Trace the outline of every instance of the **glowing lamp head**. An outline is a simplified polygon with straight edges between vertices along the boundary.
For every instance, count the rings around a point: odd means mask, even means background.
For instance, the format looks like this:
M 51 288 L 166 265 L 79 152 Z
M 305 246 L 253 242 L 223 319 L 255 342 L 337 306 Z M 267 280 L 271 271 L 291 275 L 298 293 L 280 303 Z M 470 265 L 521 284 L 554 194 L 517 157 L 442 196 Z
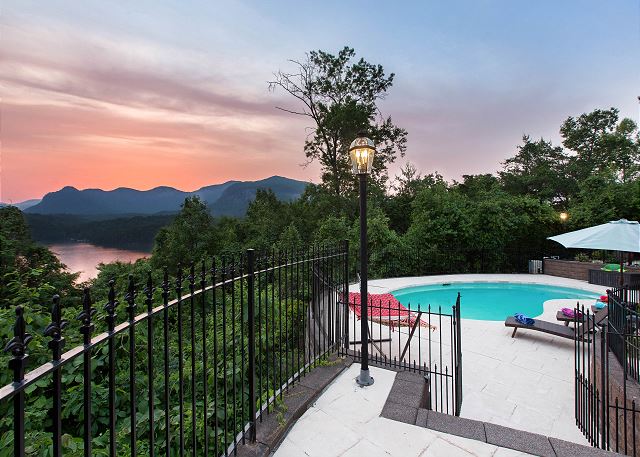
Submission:
M 560 220 L 564 222 L 568 220 L 569 216 L 567 212 L 562 212 L 559 214 Z
M 352 170 L 354 174 L 367 174 L 371 173 L 375 150 L 375 145 L 372 140 L 363 135 L 359 135 L 351 144 L 349 150 L 352 166 Z

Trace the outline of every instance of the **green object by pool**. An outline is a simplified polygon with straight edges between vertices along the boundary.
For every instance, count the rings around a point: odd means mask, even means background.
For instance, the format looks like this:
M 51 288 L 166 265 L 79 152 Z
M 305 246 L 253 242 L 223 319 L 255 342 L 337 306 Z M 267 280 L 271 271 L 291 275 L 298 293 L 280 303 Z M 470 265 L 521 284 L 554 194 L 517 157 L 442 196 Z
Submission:
M 601 270 L 611 272 L 620 272 L 620 264 L 605 264 L 601 269 Z M 626 271 L 626 269 L 623 269 L 623 271 Z
M 501 321 L 517 313 L 521 313 L 529 317 L 535 317 L 543 313 L 543 303 L 548 300 L 555 299 L 597 299 L 600 294 L 578 289 L 549 285 L 494 282 L 469 282 L 463 283 L 440 284 L 410 287 L 391 292 L 402 304 L 413 310 L 419 309 L 426 310 L 428 304 L 437 310 L 440 305 L 445 312 L 450 312 L 451 306 L 455 304 L 457 293 L 461 293 L 461 317 L 467 319 Z

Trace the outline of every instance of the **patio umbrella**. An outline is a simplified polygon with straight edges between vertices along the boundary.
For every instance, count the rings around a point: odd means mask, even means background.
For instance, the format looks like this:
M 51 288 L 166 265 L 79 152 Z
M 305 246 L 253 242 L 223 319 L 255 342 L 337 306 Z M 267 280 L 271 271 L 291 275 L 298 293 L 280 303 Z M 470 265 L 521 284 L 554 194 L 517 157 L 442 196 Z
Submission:
M 547 238 L 559 243 L 568 248 L 574 248 L 606 250 L 625 252 L 640 252 L 640 223 L 637 221 L 629 221 L 625 219 L 621 219 L 603 224 L 555 236 Z M 620 274 L 621 286 L 623 283 L 623 261 L 621 256 Z

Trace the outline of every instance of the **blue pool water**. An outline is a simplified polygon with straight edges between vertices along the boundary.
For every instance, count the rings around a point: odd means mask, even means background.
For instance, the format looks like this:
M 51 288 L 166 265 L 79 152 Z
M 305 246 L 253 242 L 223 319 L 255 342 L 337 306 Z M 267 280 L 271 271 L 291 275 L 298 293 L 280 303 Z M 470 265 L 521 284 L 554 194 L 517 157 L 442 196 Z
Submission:
M 440 306 L 448 311 L 455 304 L 457 293 L 461 293 L 461 317 L 468 319 L 500 321 L 519 312 L 532 317 L 540 315 L 543 311 L 543 303 L 548 300 L 555 299 L 597 299 L 599 294 L 583 290 L 549 285 L 510 283 L 491 283 L 479 282 L 477 283 L 458 283 L 417 286 L 397 290 L 392 293 L 402 304 L 412 309 L 417 309 L 418 305 L 424 310 L 430 304 L 432 308 Z

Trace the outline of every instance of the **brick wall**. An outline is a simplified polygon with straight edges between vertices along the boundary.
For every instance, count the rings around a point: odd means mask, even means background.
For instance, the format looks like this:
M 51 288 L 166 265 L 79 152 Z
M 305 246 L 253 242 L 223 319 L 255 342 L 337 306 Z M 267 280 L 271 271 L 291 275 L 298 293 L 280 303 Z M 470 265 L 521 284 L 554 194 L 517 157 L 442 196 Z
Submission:
M 570 261 L 544 258 L 543 263 L 543 270 L 544 274 L 586 281 L 589 279 L 589 270 L 594 269 L 600 269 L 602 265 L 600 264 L 594 264 L 587 262 Z

